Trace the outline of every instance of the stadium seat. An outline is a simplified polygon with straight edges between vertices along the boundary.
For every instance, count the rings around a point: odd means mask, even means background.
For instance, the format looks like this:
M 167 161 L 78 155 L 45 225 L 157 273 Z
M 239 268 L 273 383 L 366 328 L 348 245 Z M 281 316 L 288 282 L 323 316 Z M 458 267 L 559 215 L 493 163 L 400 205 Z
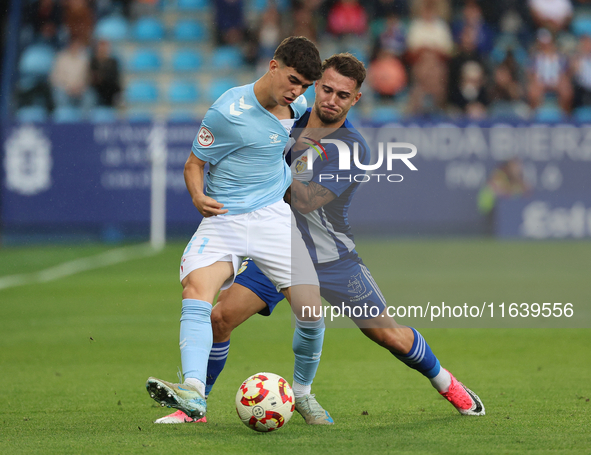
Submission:
M 177 2 L 176 9 L 182 11 L 202 11 L 207 10 L 210 6 L 209 0 L 178 0 Z
M 213 103 L 216 100 L 224 93 L 228 90 L 239 85 L 237 80 L 233 78 L 220 78 L 213 80 L 209 87 L 208 94 L 208 100 Z
M 577 121 L 579 122 L 583 122 L 587 123 L 591 122 L 591 106 L 584 106 L 574 110 L 573 114 L 573 118 Z
M 563 111 L 557 106 L 551 105 L 544 105 L 536 110 L 534 117 L 535 121 L 546 122 L 556 122 L 560 121 L 565 120 L 565 115 Z
M 103 106 L 99 106 L 90 111 L 89 118 L 91 122 L 96 123 L 111 123 L 117 121 L 117 109 L 111 107 Z
M 21 76 L 31 76 L 35 77 L 40 76 L 47 76 L 51 71 L 55 55 L 55 51 L 51 46 L 43 44 L 33 44 L 26 48 L 22 54 L 19 63 L 19 69 Z
M 165 30 L 161 21 L 152 17 L 142 17 L 136 21 L 133 27 L 133 38 L 138 41 L 155 41 L 162 40 L 165 34 Z
M 173 111 L 168 117 L 168 122 L 174 123 L 195 122 L 196 120 L 196 116 L 192 112 L 182 110 L 184 111 Z
M 151 49 L 139 49 L 132 55 L 130 60 L 128 70 L 136 72 L 148 72 L 161 70 L 160 69 L 162 65 L 160 54 L 156 51 Z
M 575 17 L 572 22 L 571 25 L 572 32 L 577 36 L 587 35 L 591 35 L 591 17 L 587 16 L 583 16 L 579 17 Z
M 145 122 L 150 122 L 154 119 L 152 113 L 142 110 L 133 109 L 126 113 L 126 119 L 130 122 L 134 123 Z
M 121 41 L 126 39 L 128 34 L 128 24 L 126 19 L 119 15 L 105 17 L 99 20 L 95 28 L 95 38 L 111 41 Z
M 196 87 L 194 83 L 188 81 L 184 81 L 174 80 L 170 85 L 168 92 L 168 98 L 171 103 L 181 104 L 184 103 L 193 103 L 197 102 L 198 98 L 198 92 Z
M 241 51 L 239 48 L 232 46 L 223 46 L 214 50 L 212 57 L 212 65 L 214 70 L 225 70 L 234 69 L 242 65 L 243 61 L 243 56 Z
M 247 3 L 247 10 L 256 12 L 256 13 L 260 14 L 268 8 L 270 0 L 249 0 Z M 281 13 L 290 7 L 290 0 L 274 0 L 273 2 Z
M 146 80 L 136 80 L 128 84 L 125 94 L 125 98 L 128 103 L 148 103 L 157 101 L 158 97 L 158 88 L 154 82 Z
M 504 101 L 499 101 L 492 103 L 489 107 L 489 116 L 492 120 L 505 121 L 517 120 L 521 120 L 524 118 L 519 113 L 517 109 L 513 103 Z
M 200 53 L 187 49 L 182 49 L 175 53 L 172 59 L 172 67 L 175 72 L 195 71 L 200 69 L 203 63 L 203 58 Z
M 202 40 L 206 38 L 206 32 L 205 28 L 202 23 L 193 20 L 187 19 L 183 19 L 178 21 L 175 25 L 173 30 L 173 34 L 174 38 L 178 41 L 184 42 L 191 41 L 198 41 Z
M 528 61 L 528 53 L 521 45 L 519 41 L 515 36 L 507 34 L 508 35 L 499 35 L 490 54 L 490 58 L 494 63 L 499 64 L 506 58 L 508 51 L 511 51 L 517 61 Z
M 60 106 L 55 109 L 52 116 L 52 120 L 56 123 L 76 123 L 82 121 L 83 117 L 81 109 L 75 107 L 67 106 Z
M 30 106 L 26 107 L 23 107 L 18 110 L 16 114 L 16 118 L 18 122 L 25 123 L 32 123 L 43 122 L 47 121 L 48 116 L 47 112 L 45 108 L 40 106 Z

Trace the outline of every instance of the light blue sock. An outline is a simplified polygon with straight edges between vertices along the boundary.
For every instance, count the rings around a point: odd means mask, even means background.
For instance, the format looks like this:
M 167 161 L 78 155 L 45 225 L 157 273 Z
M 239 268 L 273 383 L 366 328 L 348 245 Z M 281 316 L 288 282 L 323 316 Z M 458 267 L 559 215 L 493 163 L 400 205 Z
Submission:
M 413 344 L 410 350 L 406 355 L 402 355 L 392 352 L 396 357 L 410 367 L 418 371 L 428 378 L 431 379 L 438 375 L 441 369 L 439 361 L 435 356 L 429 346 L 420 333 L 413 328 L 410 327 L 414 334 L 414 339 Z
M 296 328 L 294 334 L 292 347 L 295 355 L 294 374 L 294 380 L 303 385 L 311 385 L 317 371 L 321 355 L 325 329 L 323 319 L 316 321 L 299 321 L 296 317 Z
M 205 384 L 208 359 L 212 347 L 213 335 L 210 316 L 212 309 L 212 304 L 204 301 L 193 299 L 183 299 L 182 304 L 182 314 L 180 322 L 180 343 L 182 367 L 185 378 L 195 378 Z
M 218 343 L 213 343 L 208 362 L 207 369 L 207 380 L 205 390 L 206 397 L 208 396 L 219 375 L 224 367 L 228 356 L 230 345 L 230 339 L 229 341 Z

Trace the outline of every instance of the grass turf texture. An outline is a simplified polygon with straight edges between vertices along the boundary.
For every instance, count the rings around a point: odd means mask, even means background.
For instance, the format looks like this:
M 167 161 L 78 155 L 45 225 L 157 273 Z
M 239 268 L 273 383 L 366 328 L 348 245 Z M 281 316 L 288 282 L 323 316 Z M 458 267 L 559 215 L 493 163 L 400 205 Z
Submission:
M 98 269 L 50 282 L 0 290 L 0 370 L 3 376 L 0 397 L 0 454 L 36 453 L 167 453 L 434 453 L 589 453 L 591 442 L 590 329 L 425 329 L 421 331 L 443 364 L 483 398 L 487 411 L 486 417 L 462 417 L 416 372 L 409 369 L 353 329 L 328 329 L 321 364 L 313 389 L 321 403 L 332 413 L 336 423 L 333 427 L 308 427 L 296 413 L 284 429 L 272 434 L 257 434 L 240 423 L 234 408 L 234 394 L 245 377 L 260 371 L 273 371 L 291 380 L 292 368 L 290 313 L 284 302 L 271 318 L 255 317 L 234 332 L 228 363 L 209 399 L 208 424 L 153 425 L 151 421 L 170 412 L 151 401 L 143 386 L 148 375 L 174 380 L 180 360 L 178 349 L 178 321 L 180 314 L 180 287 L 177 281 L 178 261 L 184 245 L 174 243 L 157 255 Z M 427 300 L 453 302 L 503 300 L 588 303 L 591 299 L 588 281 L 591 243 L 501 243 L 486 241 L 380 241 L 359 241 L 359 250 L 390 304 L 420 304 Z M 26 273 L 109 249 L 101 246 L 63 247 L 0 249 L 0 276 Z

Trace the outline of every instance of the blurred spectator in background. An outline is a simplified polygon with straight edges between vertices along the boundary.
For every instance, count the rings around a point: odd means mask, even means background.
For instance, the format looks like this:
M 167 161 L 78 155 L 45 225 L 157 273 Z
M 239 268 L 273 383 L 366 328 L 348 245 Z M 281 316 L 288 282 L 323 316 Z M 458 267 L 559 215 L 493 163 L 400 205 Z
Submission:
M 276 48 L 284 37 L 284 33 L 281 21 L 281 16 L 276 5 L 274 3 L 270 3 L 266 10 L 263 13 L 260 18 L 260 24 L 258 30 L 258 58 L 265 61 L 272 59 Z
M 437 17 L 446 22 L 449 22 L 451 18 L 451 8 L 449 0 L 433 0 L 429 2 L 434 9 L 434 13 Z M 412 17 L 418 17 L 421 15 L 421 11 L 424 5 L 424 0 L 410 0 L 410 11 Z
M 256 20 L 245 32 L 245 44 L 243 51 L 245 62 L 250 65 L 257 67 L 257 71 L 263 75 L 267 68 L 268 61 L 273 58 L 274 51 L 278 45 L 286 35 L 282 22 L 282 18 L 277 6 L 274 2 L 270 2 L 267 7 Z
M 358 0 L 338 0 L 330 10 L 327 19 L 327 31 L 336 36 L 341 36 L 350 34 L 355 35 L 361 35 L 367 32 L 368 28 L 368 17 L 364 7 L 360 4 Z
M 419 12 L 419 16 L 411 21 L 407 37 L 407 56 L 411 66 L 411 74 L 412 84 L 410 94 L 409 112 L 416 115 L 432 113 L 442 110 L 446 105 L 448 73 L 447 60 L 450 56 L 453 49 L 453 41 L 450 27 L 442 18 L 439 11 L 444 9 L 446 3 L 435 0 L 423 0 L 413 3 Z
M 453 28 L 453 34 L 456 41 L 460 41 L 463 33 L 469 28 L 474 35 L 475 48 L 480 55 L 484 56 L 488 54 L 492 48 L 494 35 L 492 30 L 484 20 L 481 9 L 476 0 L 468 0 L 462 10 L 462 14 L 461 19 L 455 22 Z
M 91 108 L 94 100 L 91 92 L 89 89 L 89 58 L 87 50 L 83 42 L 79 39 L 73 39 L 68 46 L 57 54 L 50 77 L 55 103 L 58 107 L 62 106 L 79 107 L 86 111 Z
M 445 107 L 447 96 L 447 67 L 441 60 L 435 52 L 425 52 L 421 56 L 414 64 L 411 69 L 411 83 L 408 109 L 408 113 L 415 115 L 429 115 L 441 113 Z
M 97 104 L 103 106 L 115 106 L 118 104 L 121 87 L 119 65 L 118 60 L 111 55 L 111 44 L 105 40 L 99 40 L 96 44 L 93 54 L 90 61 L 90 76 L 91 86 L 94 90 L 97 96 Z
M 514 59 L 512 53 L 508 53 L 508 54 L 504 61 L 496 67 L 493 74 L 493 78 L 490 90 L 489 99 L 493 102 L 513 102 L 521 100 L 523 96 L 523 91 L 519 81 L 519 70 L 517 64 Z
M 577 52 L 572 61 L 572 70 L 574 82 L 574 107 L 591 106 L 591 36 L 585 34 L 580 37 Z
M 88 0 L 65 0 L 64 22 L 69 32 L 69 39 L 72 41 L 79 41 L 85 46 L 89 45 L 91 40 L 94 24 L 94 15 L 92 10 L 87 1 Z
M 484 186 L 480 189 L 477 202 L 479 211 L 486 216 L 487 228 L 489 234 L 494 234 L 494 221 L 496 201 L 500 198 L 507 198 L 520 197 L 527 194 L 532 190 L 524 178 L 522 164 L 519 159 L 514 158 L 504 162 L 492 172 Z
M 62 13 L 60 2 L 57 0 L 39 0 L 24 10 L 24 22 L 32 25 L 34 30 L 35 38 L 53 46 L 57 46 L 59 41 L 58 33 L 61 25 Z
M 484 71 L 481 65 L 474 61 L 468 61 L 463 66 L 457 92 L 455 92 L 455 96 L 451 97 L 450 102 L 464 113 L 468 118 L 476 120 L 486 118 L 486 108 L 489 104 L 485 86 L 485 76 Z
M 573 7 L 570 0 L 528 0 L 531 15 L 535 23 L 538 27 L 545 28 L 554 33 L 556 33 L 567 28 L 572 18 L 573 12 Z
M 374 49 L 374 55 L 380 50 L 385 50 L 398 57 L 401 57 L 406 51 L 406 29 L 404 25 L 397 14 L 393 13 L 389 13 L 386 17 L 382 29 L 377 37 Z
M 502 34 L 517 36 L 521 39 L 527 39 L 527 34 L 532 27 L 530 11 L 526 0 L 496 0 L 492 1 L 486 0 L 481 0 L 479 4 L 486 22 Z
M 374 0 L 367 2 L 367 8 L 373 22 L 374 21 L 378 21 L 391 15 L 394 15 L 400 17 L 409 17 L 409 6 L 407 0 Z
M 557 51 L 551 32 L 545 29 L 540 29 L 537 33 L 537 40 L 531 60 L 528 77 L 528 98 L 532 108 L 537 108 L 544 102 L 546 94 L 555 94 L 558 98 L 558 102 L 561 108 L 566 112 L 570 112 L 573 95 L 572 85 L 568 73 L 568 65 L 567 58 Z
M 152 15 L 158 13 L 159 5 L 159 0 L 124 0 L 122 5 L 124 13 L 129 17 L 133 19 L 136 19 L 140 17 Z
M 390 99 L 407 86 L 407 78 L 404 66 L 400 61 L 393 53 L 386 49 L 382 49 L 378 53 L 376 57 L 370 64 L 368 70 L 368 82 L 370 86 L 380 98 Z
M 295 36 L 303 36 L 314 42 L 317 42 L 318 29 L 317 20 L 319 16 L 318 11 L 322 3 L 322 0 L 297 0 L 292 3 L 292 26 L 290 35 Z
M 416 61 L 423 52 L 427 52 L 434 53 L 443 58 L 449 58 L 453 49 L 453 41 L 451 31 L 449 25 L 438 14 L 438 5 L 442 3 L 435 0 L 420 0 L 419 15 L 411 21 L 407 37 L 407 41 L 408 51 L 412 60 Z
M 484 60 L 480 55 L 477 48 L 477 31 L 471 27 L 466 27 L 460 32 L 459 41 L 457 47 L 457 51 L 449 63 L 449 82 L 448 87 L 450 100 L 457 102 L 458 100 L 462 99 L 460 85 L 462 77 L 462 70 L 467 62 L 475 62 L 484 68 Z
M 244 36 L 245 27 L 244 10 L 244 4 L 243 0 L 215 0 L 215 15 L 216 41 L 218 45 L 237 45 L 241 44 Z

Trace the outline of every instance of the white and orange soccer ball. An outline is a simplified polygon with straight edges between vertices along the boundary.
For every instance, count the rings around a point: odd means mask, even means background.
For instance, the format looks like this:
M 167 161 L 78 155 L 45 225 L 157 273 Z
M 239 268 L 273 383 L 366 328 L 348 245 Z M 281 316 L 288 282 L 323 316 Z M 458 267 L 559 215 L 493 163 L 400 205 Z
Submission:
M 285 379 L 278 375 L 272 373 L 262 372 L 247 378 L 241 385 L 236 395 L 236 409 L 239 417 L 245 425 L 256 431 L 263 432 L 275 431 L 281 428 L 290 420 L 295 408 L 295 398 L 291 387 Z

